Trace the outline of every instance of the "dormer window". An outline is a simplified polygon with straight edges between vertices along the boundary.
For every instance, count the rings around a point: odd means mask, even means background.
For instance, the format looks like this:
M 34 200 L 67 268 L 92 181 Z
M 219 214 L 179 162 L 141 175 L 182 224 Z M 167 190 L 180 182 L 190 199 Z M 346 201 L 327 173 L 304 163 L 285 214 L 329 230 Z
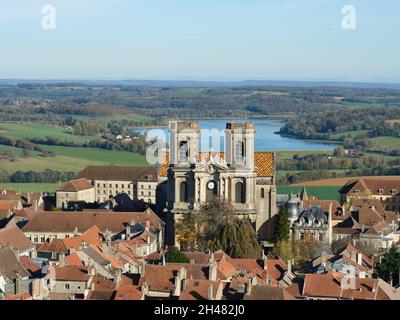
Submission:
M 380 195 L 383 195 L 384 191 L 383 189 L 379 189 L 378 191 Z
M 396 189 L 392 189 L 394 190 L 391 190 L 392 195 L 396 195 L 397 194 L 397 190 Z
M 354 192 L 355 194 L 359 194 L 360 192 L 360 190 L 355 190 Z

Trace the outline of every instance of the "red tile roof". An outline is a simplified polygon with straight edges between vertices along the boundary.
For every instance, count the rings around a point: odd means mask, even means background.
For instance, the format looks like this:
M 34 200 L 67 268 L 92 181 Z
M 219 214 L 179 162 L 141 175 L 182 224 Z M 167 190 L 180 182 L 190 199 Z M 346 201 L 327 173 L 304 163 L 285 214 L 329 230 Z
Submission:
M 64 192 L 76 192 L 86 190 L 93 189 L 94 187 L 89 180 L 83 178 L 81 179 L 73 180 L 68 182 L 62 186 L 57 189 L 57 191 Z

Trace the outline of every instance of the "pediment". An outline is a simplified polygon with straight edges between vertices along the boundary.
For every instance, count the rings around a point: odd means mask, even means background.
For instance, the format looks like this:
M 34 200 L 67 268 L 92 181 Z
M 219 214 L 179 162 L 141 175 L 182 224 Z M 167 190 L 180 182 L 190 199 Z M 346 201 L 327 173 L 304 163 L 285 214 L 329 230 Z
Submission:
M 199 173 L 199 172 L 204 173 L 213 174 L 217 172 L 228 172 L 229 170 L 230 169 L 226 166 L 221 164 L 213 163 L 199 163 L 195 168 L 193 171 Z

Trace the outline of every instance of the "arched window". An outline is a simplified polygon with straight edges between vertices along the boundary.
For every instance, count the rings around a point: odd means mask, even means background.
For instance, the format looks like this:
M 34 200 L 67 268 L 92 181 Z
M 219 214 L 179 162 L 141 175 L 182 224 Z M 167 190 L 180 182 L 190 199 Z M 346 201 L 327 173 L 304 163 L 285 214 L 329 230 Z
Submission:
M 261 198 L 265 198 L 265 192 L 264 188 L 261 188 L 260 194 Z
M 237 182 L 235 186 L 235 201 L 236 203 L 240 203 L 244 204 L 246 202 L 245 195 L 245 188 L 243 183 L 241 182 Z
M 243 141 L 237 141 L 235 144 L 235 150 L 236 162 L 241 163 L 245 162 L 244 161 L 245 153 L 245 145 Z
M 180 202 L 184 203 L 188 202 L 188 186 L 187 182 L 181 182 L 180 185 Z
M 188 142 L 186 141 L 181 141 L 179 145 L 179 161 L 185 163 L 189 161 L 189 151 Z

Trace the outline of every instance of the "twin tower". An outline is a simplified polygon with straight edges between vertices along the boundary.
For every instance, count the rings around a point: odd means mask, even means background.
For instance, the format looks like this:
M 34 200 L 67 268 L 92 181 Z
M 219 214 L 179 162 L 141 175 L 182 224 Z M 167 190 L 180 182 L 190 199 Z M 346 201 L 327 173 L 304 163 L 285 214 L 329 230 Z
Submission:
M 201 130 L 198 124 L 193 122 L 176 122 L 170 122 L 169 130 L 170 136 L 170 165 L 181 167 L 193 166 L 199 163 L 202 159 L 202 154 L 207 153 L 213 157 L 223 161 L 230 168 L 254 170 L 254 145 L 255 129 L 253 123 L 249 122 L 248 123 L 230 122 L 226 124 L 226 128 L 223 133 L 219 130 L 215 129 L 209 130 Z M 213 152 L 215 145 L 219 150 L 221 145 L 220 141 L 224 136 L 224 152 Z M 207 146 L 202 145 L 202 150 L 206 152 L 200 152 L 200 141 Z
M 274 161 L 274 154 L 269 152 L 254 152 L 255 127 L 252 123 L 228 122 L 224 131 L 214 130 L 208 131 L 200 129 L 197 122 L 170 122 L 169 131 L 170 136 L 167 193 L 167 207 L 173 215 L 175 221 L 181 219 L 184 214 L 193 210 L 200 210 L 204 204 L 217 200 L 229 202 L 239 217 L 249 217 L 261 240 L 268 240 L 273 237 L 274 217 L 276 213 L 276 197 Z M 219 142 L 224 137 L 224 151 L 214 150 L 215 142 Z

